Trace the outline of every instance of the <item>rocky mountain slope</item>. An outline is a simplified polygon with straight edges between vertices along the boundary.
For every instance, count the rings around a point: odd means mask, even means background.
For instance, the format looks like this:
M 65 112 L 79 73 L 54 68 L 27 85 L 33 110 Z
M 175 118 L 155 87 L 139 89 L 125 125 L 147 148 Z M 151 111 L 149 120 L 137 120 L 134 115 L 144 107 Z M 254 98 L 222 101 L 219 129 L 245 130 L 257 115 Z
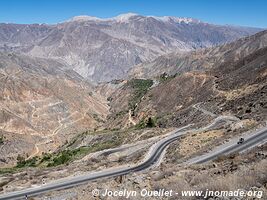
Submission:
M 265 72 L 256 71 L 254 76 L 264 76 L 256 83 L 242 83 L 239 87 L 228 92 L 224 89 L 218 89 L 221 85 L 216 85 L 218 81 L 226 81 L 225 73 L 231 76 L 238 76 L 241 71 L 235 71 L 235 64 L 246 68 L 247 62 L 254 62 L 260 65 L 260 70 L 265 69 L 264 50 L 266 46 L 266 32 L 262 32 L 250 37 L 242 39 L 236 42 L 212 48 L 187 52 L 189 50 L 221 44 L 252 33 L 259 29 L 218 26 L 208 24 L 189 18 L 157 17 L 146 17 L 133 14 L 128 14 L 109 19 L 99 19 L 86 16 L 74 18 L 66 22 L 55 25 L 30 25 L 0 24 L 0 136 L 1 140 L 0 157 L 1 166 L 14 164 L 18 155 L 30 158 L 45 152 L 53 152 L 81 131 L 109 128 L 126 128 L 132 126 L 143 128 L 146 120 L 150 120 L 150 125 L 164 127 L 178 126 L 188 123 L 188 118 L 196 122 L 202 121 L 197 117 L 204 115 L 195 111 L 192 105 L 202 102 L 207 103 L 218 109 L 223 109 L 235 112 L 233 106 L 235 102 L 229 96 L 234 95 L 244 88 L 248 87 L 246 95 L 264 88 Z M 180 51 L 185 56 L 181 63 L 188 63 L 192 67 L 185 70 L 204 69 L 208 72 L 191 72 L 177 75 L 177 60 L 181 59 L 180 55 L 171 57 L 170 67 L 164 67 L 156 62 L 153 74 L 149 67 L 144 67 L 149 74 L 145 72 L 139 73 L 145 77 L 156 76 L 166 70 L 176 76 L 151 80 L 141 79 L 134 79 L 127 81 L 114 80 L 119 77 L 125 77 L 132 65 L 150 60 L 159 55 L 169 52 L 175 49 Z M 101 81 L 112 80 L 112 83 L 98 85 L 97 89 L 85 81 L 89 79 L 93 81 Z M 219 106 L 215 103 L 225 100 L 230 103 Z M 254 115 L 254 110 L 248 111 L 243 107 L 245 114 Z M 219 67 L 224 65 L 225 71 L 230 65 L 232 69 L 224 72 Z M 264 118 L 259 112 L 255 111 L 260 120 Z M 259 102 L 260 108 L 256 106 L 256 110 L 263 107 L 264 102 Z M 250 65 L 247 70 L 254 70 L 254 65 Z M 242 77 L 245 81 L 248 74 L 243 73 Z M 195 31 L 199 31 L 199 35 L 193 35 Z M 136 69 L 146 65 L 141 64 Z M 205 114 L 204 119 L 210 119 Z M 262 56 L 256 61 L 258 55 Z
M 231 62 L 236 61 L 243 58 L 248 55 L 258 50 L 267 46 L 267 31 L 263 31 L 249 37 L 243 38 L 231 43 L 215 47 L 209 48 L 188 52 L 180 53 L 182 52 L 175 52 L 168 54 L 160 56 L 151 62 L 141 64 L 135 67 L 133 67 L 129 74 L 130 77 L 142 77 L 144 78 L 155 77 L 165 73 L 172 75 L 188 71 L 194 70 L 203 71 L 208 70 L 214 67 L 219 65 L 224 62 Z
M 110 116 L 113 121 L 112 126 L 119 126 L 121 122 L 128 120 L 128 109 L 131 113 L 131 119 L 140 124 L 152 117 L 157 126 L 164 127 L 185 125 L 189 123 L 201 123 L 217 114 L 229 114 L 234 115 L 241 119 L 251 119 L 257 121 L 262 121 L 266 120 L 266 113 L 267 63 L 267 32 L 264 31 L 251 37 L 239 40 L 230 44 L 194 52 L 186 57 L 189 68 L 186 70 L 192 70 L 187 72 L 180 71 L 177 62 L 182 57 L 172 55 L 169 68 L 158 65 L 154 63 L 150 66 L 156 68 L 145 68 L 152 73 L 150 74 L 143 73 L 144 77 L 157 76 L 165 70 L 172 75 L 165 74 L 158 77 L 158 80 L 154 78 L 154 85 L 148 89 L 140 97 L 133 108 L 130 103 L 135 99 L 137 93 L 134 87 L 129 87 L 128 82 L 122 86 L 110 97 L 111 105 L 118 105 L 110 110 L 114 113 Z M 202 113 L 201 107 L 211 111 L 210 113 Z M 202 55 L 197 58 L 196 55 Z M 159 71 L 156 70 L 159 66 Z M 132 79 L 138 81 L 139 79 Z M 181 66 L 187 66 L 186 64 Z
M 95 128 L 101 125 L 108 111 L 106 103 L 101 96 L 93 92 L 93 88 L 84 81 L 80 75 L 73 71 L 65 68 L 65 66 L 58 62 L 46 59 L 38 59 L 12 53 L 0 53 L 0 137 L 4 139 L 0 149 L 0 162 L 2 167 L 15 162 L 18 155 L 25 157 L 31 157 L 46 152 L 53 151 L 66 142 L 66 141 L 82 131 Z
M 27 25 L 17 24 L 0 24 L 0 49 L 3 51 L 9 51 L 22 52 L 32 56 L 50 58 L 56 59 L 65 64 L 69 65 L 82 76 L 93 82 L 99 82 L 108 81 L 119 78 L 124 78 L 129 70 L 135 65 L 152 60 L 161 55 L 175 51 L 186 51 L 213 46 L 229 42 L 245 36 L 253 34 L 261 30 L 256 28 L 237 27 L 229 26 L 220 26 L 206 23 L 190 18 L 143 16 L 129 13 L 112 18 L 104 19 L 86 16 L 79 16 L 65 22 L 54 25 L 36 24 Z
M 138 174 L 128 183 L 135 182 L 135 186 L 158 188 L 157 184 L 175 187 L 177 180 L 191 180 L 182 184 L 189 188 L 201 185 L 194 182 L 191 176 L 200 173 L 199 180 L 203 181 L 203 176 L 208 177 L 209 183 L 215 176 L 225 181 L 222 187 L 228 187 L 229 181 L 237 177 L 243 177 L 247 172 L 243 164 L 262 173 L 266 164 L 260 157 L 253 165 L 253 154 L 244 163 L 238 161 L 241 171 L 237 174 L 231 173 L 238 168 L 232 161 L 225 160 L 224 166 L 218 167 L 216 163 L 208 168 L 185 168 L 177 165 L 184 159 L 198 153 L 202 153 L 228 139 L 261 124 L 266 124 L 267 102 L 267 30 L 222 46 L 211 47 L 251 33 L 256 30 L 231 27 L 222 27 L 206 24 L 196 20 L 185 18 L 159 17 L 145 17 L 131 14 L 109 19 L 99 19 L 86 16 L 78 17 L 58 25 L 26 25 L 2 24 L 1 34 L 0 73 L 0 173 L 8 173 L 0 177 L 0 190 L 8 191 L 27 186 L 38 185 L 43 179 L 52 180 L 62 177 L 124 164 L 128 165 L 137 161 L 144 156 L 148 146 L 176 127 L 192 124 L 197 130 L 188 133 L 178 140 L 171 144 L 165 155 L 165 160 L 149 178 L 141 179 Z M 223 123 L 208 130 L 198 128 L 221 115 L 229 115 L 236 119 L 235 123 Z M 256 185 L 254 172 L 249 176 L 250 180 L 243 183 L 242 187 Z M 133 64 L 141 63 L 131 70 L 130 79 L 118 80 L 113 79 L 124 77 Z M 94 87 L 84 79 L 96 81 L 113 80 Z M 144 63 L 157 56 L 173 50 L 180 52 L 160 56 L 151 63 Z M 195 31 L 199 31 L 199 36 L 189 35 Z M 228 169 L 231 176 L 223 177 Z M 113 183 L 107 182 L 111 188 L 115 188 Z M 81 194 L 88 199 L 83 188 Z M 215 184 L 202 186 L 208 189 Z M 123 177 L 119 177 L 118 182 L 123 183 Z M 258 185 L 263 186 L 264 182 L 260 181 Z M 178 30 L 189 31 L 182 33 Z M 214 168 L 215 172 L 208 170 Z M 197 48 L 210 47 L 205 49 Z

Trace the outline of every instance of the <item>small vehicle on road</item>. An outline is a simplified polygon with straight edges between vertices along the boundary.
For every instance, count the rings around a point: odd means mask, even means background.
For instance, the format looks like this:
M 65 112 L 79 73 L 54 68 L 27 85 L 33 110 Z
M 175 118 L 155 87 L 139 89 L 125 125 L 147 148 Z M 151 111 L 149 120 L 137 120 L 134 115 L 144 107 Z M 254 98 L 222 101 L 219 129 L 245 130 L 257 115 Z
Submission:
M 244 142 L 244 138 L 240 138 L 238 142 L 236 143 L 238 144 L 242 144 Z

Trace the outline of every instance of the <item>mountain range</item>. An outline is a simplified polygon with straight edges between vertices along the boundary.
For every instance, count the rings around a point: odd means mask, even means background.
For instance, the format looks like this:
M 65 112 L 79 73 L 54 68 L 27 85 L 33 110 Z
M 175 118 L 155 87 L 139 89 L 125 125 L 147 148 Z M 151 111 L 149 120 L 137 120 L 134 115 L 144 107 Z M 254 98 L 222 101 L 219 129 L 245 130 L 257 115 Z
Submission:
M 266 120 L 267 86 L 267 31 L 262 31 L 252 36 L 240 39 L 231 43 L 216 47 L 193 51 L 184 54 L 174 53 L 161 56 L 150 63 L 142 64 L 135 68 L 130 74 L 131 79 L 125 83 L 112 82 L 108 85 L 106 84 L 99 86 L 104 93 L 108 93 L 111 107 L 111 113 L 109 116 L 110 127 L 120 128 L 129 121 L 129 111 L 131 115 L 131 120 L 137 123 L 141 123 L 152 117 L 160 127 L 179 127 L 183 125 L 201 123 L 209 119 L 210 115 L 196 110 L 196 105 L 201 105 L 214 113 L 226 115 L 230 113 L 242 120 L 248 119 L 260 122 Z M 154 84 L 148 86 L 149 90 L 144 90 L 145 84 L 149 84 L 149 80 L 153 80 Z M 113 89 L 113 93 L 104 92 Z
M 260 28 L 239 27 L 226 25 L 226 26 L 215 25 L 203 22 L 199 20 L 190 18 L 145 16 L 132 13 L 128 13 L 111 18 L 104 19 L 87 16 L 78 16 L 64 22 L 52 25 L 42 24 L 0 24 L 0 47 L 1 51 L 21 53 L 36 57 L 47 58 L 56 60 L 76 72 L 84 78 L 93 83 L 104 82 L 110 81 L 116 79 L 123 79 L 128 75 L 128 71 L 132 69 L 137 65 L 145 62 L 149 62 L 162 55 L 173 52 L 187 52 L 193 50 L 215 46 L 230 42 L 245 36 L 251 35 L 261 30 Z
M 213 25 L 189 18 L 143 16 L 135 14 L 125 14 L 113 18 L 103 19 L 86 16 L 79 16 L 55 25 L 37 24 L 0 24 L 0 138 L 4 138 L 0 150 L 0 162 L 3 167 L 14 165 L 19 154 L 29 158 L 49 152 L 53 152 L 83 131 L 110 130 L 140 125 L 150 118 L 156 119 L 159 127 L 176 127 L 189 123 L 188 118 L 193 115 L 191 122 L 200 122 L 199 113 L 195 113 L 192 105 L 204 102 L 211 108 L 228 112 L 232 112 L 242 118 L 250 117 L 260 120 L 265 119 L 266 91 L 266 60 L 267 32 L 256 28 L 225 26 Z M 240 104 L 241 108 L 237 109 L 236 104 Z M 250 105 L 253 99 L 255 104 Z

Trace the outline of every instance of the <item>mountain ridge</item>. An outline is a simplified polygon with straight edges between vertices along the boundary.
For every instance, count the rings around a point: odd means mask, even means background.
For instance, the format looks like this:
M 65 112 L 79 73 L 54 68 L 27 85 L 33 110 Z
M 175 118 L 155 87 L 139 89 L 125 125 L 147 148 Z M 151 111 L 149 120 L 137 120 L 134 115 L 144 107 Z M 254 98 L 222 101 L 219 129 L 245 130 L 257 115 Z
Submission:
M 160 56 L 154 60 L 150 62 L 141 64 L 135 67 L 129 72 L 130 78 L 136 77 L 149 78 L 159 76 L 164 73 L 171 75 L 178 73 L 181 73 L 193 70 L 198 70 L 202 71 L 207 70 L 211 68 L 217 64 L 226 60 L 231 61 L 229 60 L 235 61 L 257 50 L 263 48 L 267 46 L 267 29 L 254 35 L 239 39 L 231 43 L 226 44 L 217 46 L 184 53 L 178 52 L 174 52 Z
M 112 81 L 110 80 L 125 78 L 129 70 L 136 65 L 142 63 L 151 61 L 157 57 L 175 51 L 181 51 L 185 52 L 202 48 L 210 47 L 230 42 L 236 39 L 253 34 L 261 30 L 256 28 L 223 26 L 208 24 L 192 18 L 180 18 L 167 16 L 163 17 L 147 16 L 143 16 L 136 14 L 123 14 L 113 18 L 103 19 L 88 16 L 76 17 L 76 19 L 53 25 L 39 24 L 24 25 L 18 24 L 0 24 L 0 51 L 21 53 L 36 57 L 43 57 L 57 60 L 70 67 L 84 78 L 94 83 Z
M 187 23 L 191 23 L 196 22 L 194 23 L 198 23 L 202 22 L 200 20 L 188 17 L 184 17 L 168 16 L 158 16 L 148 15 L 146 16 L 135 13 L 123 13 L 125 14 L 120 14 L 114 17 L 106 18 L 102 18 L 86 15 L 75 16 L 68 20 L 59 23 L 64 23 L 74 21 L 113 21 L 126 22 L 131 19 L 129 18 L 136 17 L 150 17 L 158 20 L 165 21 L 172 21 L 170 20 L 180 23 L 182 22 Z
M 145 66 L 144 74 L 134 74 L 125 82 L 116 82 L 101 86 L 99 90 L 106 93 L 111 102 L 111 111 L 109 125 L 113 128 L 121 128 L 121 124 L 128 121 L 129 116 L 139 125 L 149 120 L 153 119 L 158 126 L 163 127 L 178 127 L 189 124 L 202 122 L 209 119 L 210 117 L 195 111 L 198 104 L 218 115 L 233 115 L 242 120 L 264 121 L 266 118 L 266 107 L 267 59 L 267 31 L 263 31 L 252 36 L 247 37 L 225 45 L 187 53 L 182 58 L 180 54 L 163 55 L 150 65 Z M 135 86 L 140 82 L 148 82 L 154 80 L 153 86 L 146 90 L 145 94 L 136 100 L 136 90 Z M 185 69 L 179 68 L 179 65 L 186 68 Z M 108 92 L 113 89 L 115 92 Z M 131 106 L 133 101 L 135 106 Z M 132 82 L 137 84 L 130 84 Z

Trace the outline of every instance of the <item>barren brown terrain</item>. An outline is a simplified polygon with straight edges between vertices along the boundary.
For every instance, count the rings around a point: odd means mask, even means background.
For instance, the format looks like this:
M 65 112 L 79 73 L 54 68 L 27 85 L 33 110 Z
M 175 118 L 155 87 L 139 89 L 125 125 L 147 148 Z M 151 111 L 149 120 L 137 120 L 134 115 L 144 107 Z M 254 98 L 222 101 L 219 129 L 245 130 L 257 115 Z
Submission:
M 43 26 L 49 36 L 44 38 L 42 31 L 29 41 L 16 48 L 9 45 L 3 45 L 0 54 L 0 195 L 28 188 L 39 188 L 62 178 L 75 178 L 85 176 L 90 172 L 112 170 L 122 167 L 130 167 L 145 163 L 148 157 L 155 155 L 155 160 L 139 172 L 132 170 L 128 174 L 96 180 L 82 185 L 78 184 L 73 188 L 47 192 L 30 198 L 38 200 L 46 198 L 57 199 L 96 199 L 91 193 L 93 189 L 106 190 L 116 190 L 120 189 L 137 190 L 144 188 L 153 190 L 172 189 L 179 193 L 184 190 L 232 190 L 236 189 L 262 191 L 266 197 L 267 176 L 266 171 L 267 164 L 266 160 L 267 152 L 265 139 L 238 153 L 217 156 L 206 163 L 193 164 L 186 161 L 210 152 L 230 141 L 235 145 L 246 142 L 243 137 L 256 132 L 267 126 L 267 30 L 241 39 L 236 34 L 224 44 L 219 42 L 214 45 L 203 43 L 203 48 L 197 47 L 177 52 L 170 50 L 153 52 L 154 39 L 147 42 L 153 46 L 147 49 L 140 45 L 137 52 L 132 48 L 137 44 L 124 35 L 122 30 L 129 25 L 114 22 L 116 29 L 103 26 L 112 23 L 108 21 L 103 22 L 84 21 L 84 18 L 75 18 L 70 21 L 56 25 L 60 28 L 53 33 L 54 27 Z M 91 49 L 80 40 L 79 36 L 90 32 L 88 27 L 96 27 L 86 43 L 93 46 L 93 41 L 112 38 L 107 43 L 95 44 L 99 49 L 92 54 Z M 85 62 L 92 62 L 102 56 L 99 62 L 106 68 L 110 63 L 123 64 L 126 68 L 118 73 L 110 74 L 115 65 L 110 66 L 107 71 L 94 68 L 97 63 L 90 63 L 89 69 Z M 147 23 L 158 24 L 154 19 L 129 15 L 131 20 L 149 19 Z M 83 60 L 77 57 L 83 47 L 89 51 L 82 54 Z M 123 56 L 125 49 L 130 48 L 127 62 Z M 120 38 L 113 38 L 116 31 L 121 28 Z M 118 44 L 121 48 L 118 54 L 112 54 Z M 54 38 L 61 45 L 59 49 L 53 42 Z M 163 143 L 159 143 L 172 136 L 176 136 Z M 18 26 L 18 32 L 22 31 L 24 26 Z M 184 199 L 180 196 L 167 199 Z M 17 35 L 17 40 L 22 40 L 21 35 Z M 158 143 L 160 149 L 154 153 Z M 148 51 L 153 54 L 146 58 Z M 77 46 L 75 41 L 79 41 L 81 46 Z M 61 33 L 66 34 L 63 41 Z M 138 196 L 130 199 L 142 199 Z M 204 199 L 194 197 L 186 199 Z M 41 25 L 35 26 L 38 31 Z M 216 199 L 214 195 L 208 199 Z M 113 199 L 100 197 L 98 199 Z M 181 47 L 176 45 L 174 50 Z M 78 70 L 74 66 L 83 68 Z M 141 61 L 136 58 L 142 57 Z

